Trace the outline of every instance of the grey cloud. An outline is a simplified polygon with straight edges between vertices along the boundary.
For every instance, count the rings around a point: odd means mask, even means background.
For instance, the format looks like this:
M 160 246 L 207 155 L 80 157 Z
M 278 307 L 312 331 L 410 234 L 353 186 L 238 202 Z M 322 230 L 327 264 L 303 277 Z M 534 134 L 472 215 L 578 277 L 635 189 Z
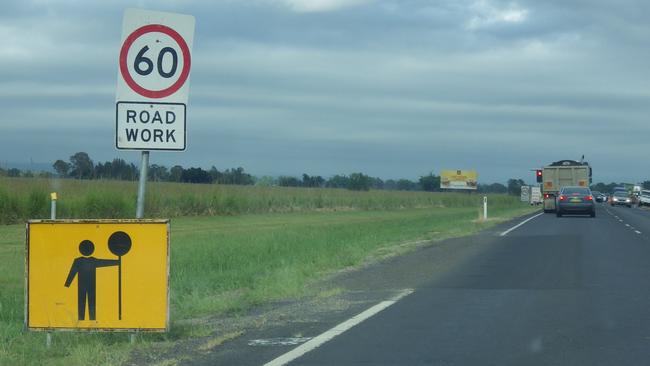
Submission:
M 650 164 L 638 158 L 650 129 L 646 121 L 650 111 L 650 75 L 648 66 L 650 27 L 644 17 L 650 10 L 645 1 L 485 1 L 496 10 L 514 6 L 527 12 L 522 22 L 491 22 L 469 30 L 476 1 L 375 1 L 329 12 L 301 13 L 265 1 L 139 2 L 142 7 L 193 14 L 197 19 L 189 109 L 188 152 L 152 154 L 156 163 L 227 167 L 241 165 L 255 174 L 330 174 L 360 171 L 383 177 L 413 177 L 443 168 L 477 168 L 485 181 L 504 181 L 511 177 L 527 177 L 528 169 L 553 161 L 585 154 L 595 166 L 596 180 L 644 180 Z M 10 1 L 0 16 L 0 34 L 13 37 L 0 48 L 0 161 L 17 161 L 29 156 L 45 161 L 66 157 L 79 150 L 87 150 L 96 161 L 121 156 L 136 162 L 137 153 L 119 152 L 113 148 L 114 102 L 122 11 L 133 2 L 42 2 Z

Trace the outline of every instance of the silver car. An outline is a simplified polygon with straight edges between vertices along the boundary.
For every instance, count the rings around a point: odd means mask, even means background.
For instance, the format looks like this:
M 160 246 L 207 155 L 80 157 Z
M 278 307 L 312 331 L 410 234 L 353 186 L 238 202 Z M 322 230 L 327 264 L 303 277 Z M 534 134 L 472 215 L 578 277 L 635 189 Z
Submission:
M 619 190 L 615 191 L 611 197 L 610 202 L 611 206 L 620 205 L 624 205 L 628 207 L 632 207 L 632 200 L 629 195 L 627 191 L 626 191 Z
M 595 204 L 593 195 L 589 188 L 576 186 L 570 186 L 562 188 L 557 199 L 556 212 L 557 217 L 560 217 L 565 214 L 584 214 L 592 216 L 590 217 L 595 217 Z

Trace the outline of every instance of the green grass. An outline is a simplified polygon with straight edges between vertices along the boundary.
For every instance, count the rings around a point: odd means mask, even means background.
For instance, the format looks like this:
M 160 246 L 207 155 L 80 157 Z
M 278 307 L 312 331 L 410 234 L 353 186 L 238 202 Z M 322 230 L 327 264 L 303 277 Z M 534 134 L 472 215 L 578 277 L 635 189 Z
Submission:
M 149 182 L 147 186 L 146 203 L 146 217 L 171 218 L 186 216 L 216 216 L 249 214 L 349 210 L 390 210 L 416 208 L 456 207 L 476 207 L 479 197 L 475 194 L 384 191 L 358 192 L 338 189 L 238 186 Z M 56 179 L 12 178 L 0 177 L 0 224 L 20 223 L 28 219 L 49 218 L 50 207 L 49 192 L 58 192 L 57 218 L 130 218 L 134 216 L 137 190 L 137 182 L 116 181 L 83 181 L 71 179 Z M 502 195 L 490 195 L 490 203 L 497 205 L 509 205 L 517 200 L 513 197 Z

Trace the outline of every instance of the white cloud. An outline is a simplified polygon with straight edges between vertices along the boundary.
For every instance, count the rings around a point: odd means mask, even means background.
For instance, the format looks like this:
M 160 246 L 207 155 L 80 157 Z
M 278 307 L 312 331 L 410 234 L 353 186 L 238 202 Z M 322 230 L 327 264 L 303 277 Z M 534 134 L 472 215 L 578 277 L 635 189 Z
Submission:
M 306 13 L 311 12 L 323 12 L 339 10 L 339 9 L 356 6 L 369 2 L 369 0 L 280 0 L 293 11 Z
M 499 8 L 491 3 L 487 0 L 480 0 L 473 3 L 470 8 L 472 15 L 467 24 L 467 28 L 473 30 L 497 24 L 513 24 L 522 23 L 527 20 L 529 13 L 527 9 L 520 7 L 516 2 L 509 3 L 507 7 Z

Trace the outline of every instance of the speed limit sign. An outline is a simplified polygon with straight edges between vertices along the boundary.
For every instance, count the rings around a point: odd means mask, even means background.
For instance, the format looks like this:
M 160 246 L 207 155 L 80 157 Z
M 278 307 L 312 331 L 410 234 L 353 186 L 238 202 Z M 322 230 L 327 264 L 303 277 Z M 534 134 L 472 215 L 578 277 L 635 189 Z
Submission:
M 116 148 L 121 149 L 146 150 L 184 150 L 186 146 L 186 109 L 189 91 L 189 78 L 192 62 L 191 52 L 195 21 L 194 17 L 188 15 L 133 9 L 127 9 L 124 14 L 122 37 L 118 61 L 118 79 L 116 101 Z

